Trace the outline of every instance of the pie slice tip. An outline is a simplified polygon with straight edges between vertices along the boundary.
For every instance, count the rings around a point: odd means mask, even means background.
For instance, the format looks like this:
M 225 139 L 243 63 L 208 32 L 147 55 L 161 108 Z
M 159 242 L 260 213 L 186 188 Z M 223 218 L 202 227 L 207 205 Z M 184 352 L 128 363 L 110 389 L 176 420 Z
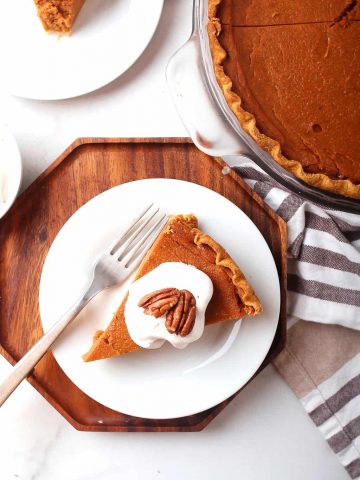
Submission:
M 70 34 L 73 25 L 85 1 L 86 0 L 34 0 L 38 15 L 45 31 L 61 34 Z

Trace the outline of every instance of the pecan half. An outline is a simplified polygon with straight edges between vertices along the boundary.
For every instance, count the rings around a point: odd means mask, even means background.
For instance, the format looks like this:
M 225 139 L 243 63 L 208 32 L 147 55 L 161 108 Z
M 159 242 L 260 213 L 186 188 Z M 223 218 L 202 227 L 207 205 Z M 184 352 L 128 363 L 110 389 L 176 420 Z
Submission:
M 169 310 L 166 316 L 166 320 L 165 325 L 169 333 L 173 333 L 178 334 L 183 337 L 188 335 L 192 330 L 194 326 L 195 322 L 196 314 L 196 300 L 193 294 L 187 290 L 181 290 L 178 302 L 176 304 L 173 308 Z
M 157 318 L 161 316 L 167 312 L 177 304 L 180 296 L 180 291 L 175 288 L 165 288 L 150 293 L 141 298 L 137 306 L 144 308 L 144 313 L 153 316 Z

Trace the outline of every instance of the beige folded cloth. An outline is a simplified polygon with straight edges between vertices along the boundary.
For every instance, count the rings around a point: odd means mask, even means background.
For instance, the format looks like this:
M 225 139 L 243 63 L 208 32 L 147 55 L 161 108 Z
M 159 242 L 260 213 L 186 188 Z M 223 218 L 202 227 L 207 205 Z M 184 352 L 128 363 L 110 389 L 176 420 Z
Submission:
M 352 479 L 360 478 L 360 332 L 337 325 L 327 325 L 304 321 L 298 321 L 288 331 L 288 340 L 285 348 L 273 363 L 279 372 L 300 400 L 308 413 L 342 463 Z

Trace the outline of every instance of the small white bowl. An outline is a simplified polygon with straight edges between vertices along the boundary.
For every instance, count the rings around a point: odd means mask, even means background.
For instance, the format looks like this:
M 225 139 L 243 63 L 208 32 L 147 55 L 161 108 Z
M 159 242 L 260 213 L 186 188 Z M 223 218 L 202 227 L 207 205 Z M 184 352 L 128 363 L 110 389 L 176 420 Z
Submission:
M 15 139 L 7 127 L 0 125 L 0 219 L 4 216 L 13 204 L 19 191 L 22 178 L 22 165 L 20 152 Z

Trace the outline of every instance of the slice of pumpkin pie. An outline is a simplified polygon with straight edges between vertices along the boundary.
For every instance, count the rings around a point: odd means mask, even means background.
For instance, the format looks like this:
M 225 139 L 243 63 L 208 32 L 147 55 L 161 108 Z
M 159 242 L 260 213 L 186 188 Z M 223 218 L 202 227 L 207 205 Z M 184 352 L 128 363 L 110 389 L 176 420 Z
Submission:
M 125 354 L 143 347 L 156 348 L 167 340 L 178 348 L 182 348 L 188 344 L 186 339 L 188 335 L 197 338 L 202 334 L 201 326 L 195 324 L 203 313 L 206 325 L 226 321 L 236 320 L 246 315 L 253 316 L 262 311 L 260 302 L 240 269 L 230 256 L 213 238 L 199 230 L 197 218 L 193 215 L 178 215 L 170 218 L 166 225 L 143 260 L 136 275 L 134 282 L 130 287 L 130 294 L 125 296 L 106 330 L 96 332 L 91 348 L 82 358 L 87 362 Z M 127 318 L 141 315 L 135 308 L 143 309 L 144 313 L 143 328 L 150 329 L 153 321 L 153 328 L 158 332 L 160 328 L 165 332 L 160 343 L 159 339 L 149 344 L 137 340 L 136 327 L 133 321 L 129 322 Z M 137 292 L 143 292 L 135 302 L 131 299 L 132 291 L 139 285 Z M 159 276 L 154 274 L 160 270 Z M 177 289 L 175 283 L 181 287 Z
M 37 9 L 38 15 L 42 23 L 44 29 L 48 32 L 63 33 L 67 34 L 70 33 L 77 16 L 86 0 L 34 0 Z

